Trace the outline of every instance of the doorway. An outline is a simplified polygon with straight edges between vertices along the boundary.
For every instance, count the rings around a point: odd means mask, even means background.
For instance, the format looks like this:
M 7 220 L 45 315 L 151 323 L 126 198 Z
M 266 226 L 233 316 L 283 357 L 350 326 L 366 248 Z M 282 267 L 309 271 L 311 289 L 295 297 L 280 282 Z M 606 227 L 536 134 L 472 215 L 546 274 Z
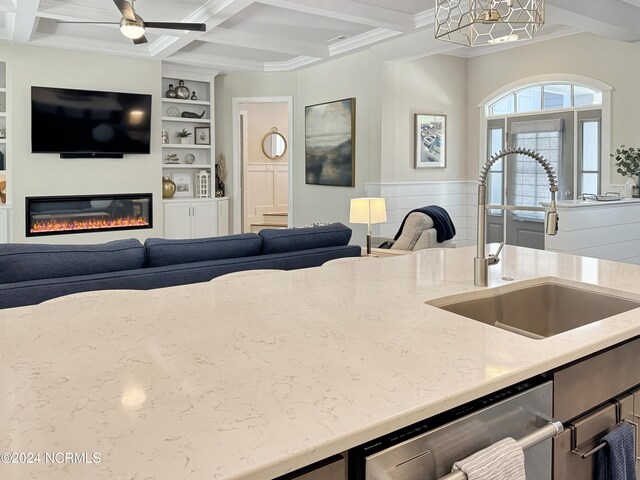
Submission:
M 293 153 L 292 144 L 292 106 L 290 97 L 258 97 L 254 98 L 233 98 L 234 136 L 234 172 L 233 179 L 236 193 L 234 209 L 234 232 L 258 232 L 263 228 L 285 228 L 291 225 L 291 169 Z

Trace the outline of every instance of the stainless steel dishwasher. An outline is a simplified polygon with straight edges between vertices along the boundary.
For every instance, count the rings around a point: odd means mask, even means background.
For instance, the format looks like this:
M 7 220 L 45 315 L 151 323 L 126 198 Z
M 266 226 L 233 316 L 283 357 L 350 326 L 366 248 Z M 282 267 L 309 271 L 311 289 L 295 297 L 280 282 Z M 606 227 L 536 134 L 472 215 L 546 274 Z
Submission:
M 535 437 L 537 432 L 544 428 L 548 433 L 553 401 L 552 382 L 541 378 L 537 378 L 505 389 L 465 405 L 446 413 L 367 443 L 349 452 L 349 480 L 436 480 L 450 473 L 453 463 L 466 457 L 506 437 L 518 439 L 528 436 Z M 548 480 L 552 478 L 552 446 L 550 439 L 524 450 L 527 480 Z M 545 438 L 549 438 L 563 427 L 558 423 Z

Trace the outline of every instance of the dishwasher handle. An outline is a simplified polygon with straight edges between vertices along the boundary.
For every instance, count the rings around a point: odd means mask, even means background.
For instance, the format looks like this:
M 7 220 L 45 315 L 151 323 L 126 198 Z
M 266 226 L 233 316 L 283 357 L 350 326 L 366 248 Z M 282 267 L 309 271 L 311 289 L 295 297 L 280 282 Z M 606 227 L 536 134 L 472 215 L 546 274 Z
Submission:
M 530 448 L 554 437 L 563 431 L 564 428 L 562 423 L 558 421 L 552 420 L 548 424 L 521 438 L 516 443 L 524 450 Z M 465 473 L 461 471 L 457 471 L 440 478 L 440 480 L 464 480 L 468 478 Z

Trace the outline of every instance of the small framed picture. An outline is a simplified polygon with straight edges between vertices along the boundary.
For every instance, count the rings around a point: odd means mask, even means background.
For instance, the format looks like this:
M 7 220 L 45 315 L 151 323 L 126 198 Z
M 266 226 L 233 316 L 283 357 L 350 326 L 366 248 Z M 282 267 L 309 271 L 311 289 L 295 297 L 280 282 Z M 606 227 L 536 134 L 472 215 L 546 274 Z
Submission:
M 210 127 L 195 127 L 194 130 L 195 144 L 204 145 L 210 145 Z
M 444 168 L 446 165 L 446 116 L 437 114 L 415 114 L 415 164 L 414 168 Z
M 171 177 L 176 186 L 174 197 L 193 197 L 193 186 L 192 175 L 189 173 L 179 172 L 177 173 L 173 173 Z

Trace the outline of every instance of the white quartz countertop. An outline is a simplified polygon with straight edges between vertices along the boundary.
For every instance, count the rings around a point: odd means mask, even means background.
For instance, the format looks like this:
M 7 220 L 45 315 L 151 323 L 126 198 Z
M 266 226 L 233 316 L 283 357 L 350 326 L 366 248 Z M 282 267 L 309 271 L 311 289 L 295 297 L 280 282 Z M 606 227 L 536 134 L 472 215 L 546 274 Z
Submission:
M 496 390 L 636 336 L 640 335 L 640 312 L 636 309 L 547 339 L 534 340 L 445 312 L 423 302 L 448 295 L 484 289 L 472 286 L 474 248 L 427 250 L 404 256 L 372 258 L 309 269 L 221 279 L 208 283 L 148 291 L 119 291 L 79 294 L 31 307 L 0 311 L 0 451 L 40 454 L 39 463 L 0 463 L 0 479 L 270 479 Z M 506 246 L 500 264 L 490 267 L 490 288 L 508 283 L 500 277 L 511 276 L 517 281 L 549 276 L 640 294 L 640 266 Z M 50 456 L 61 452 L 81 455 L 66 458 Z

